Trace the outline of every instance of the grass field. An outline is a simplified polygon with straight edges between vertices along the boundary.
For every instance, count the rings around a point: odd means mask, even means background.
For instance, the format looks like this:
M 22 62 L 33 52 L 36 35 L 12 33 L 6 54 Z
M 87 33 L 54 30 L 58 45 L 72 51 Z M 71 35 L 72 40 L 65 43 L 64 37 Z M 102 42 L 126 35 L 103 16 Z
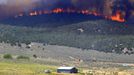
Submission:
M 0 61 L 0 75 L 134 75 L 134 70 L 133 70 L 134 68 L 131 67 L 127 70 L 128 69 L 123 69 L 123 67 L 121 71 L 121 68 L 105 68 L 91 69 L 87 69 L 87 70 L 83 68 L 79 68 L 80 72 L 81 73 L 75 74 L 71 74 L 67 73 L 69 74 L 61 73 L 56 73 L 56 70 L 58 66 L 47 65 L 32 63 L 25 62 L 27 63 L 21 63 L 10 61 Z M 48 74 L 44 72 L 46 70 L 51 70 L 51 73 L 48 73 Z M 129 69 L 131 68 L 131 70 Z
M 29 62 L 23 63 L 25 62 L 21 63 L 20 63 L 12 61 L 0 61 L 0 75 L 70 75 L 69 73 L 65 74 L 66 73 L 57 73 L 56 70 L 58 67 L 59 66 L 52 66 L 40 64 L 32 63 L 27 63 Z M 79 74 L 70 74 L 72 75 L 82 75 L 85 73 L 77 73 Z M 50 73 L 45 73 L 45 70 L 49 70 L 52 72 Z
M 45 65 L 33 64 L 35 63 L 31 64 L 21 63 L 5 62 L 0 62 L 0 75 L 46 75 L 44 72 L 44 70 L 48 70 L 48 69 L 52 71 L 52 72 L 56 72 L 56 67 L 54 66 L 49 66 Z M 57 73 L 51 73 L 53 74 L 49 74 L 51 75 L 55 75 Z

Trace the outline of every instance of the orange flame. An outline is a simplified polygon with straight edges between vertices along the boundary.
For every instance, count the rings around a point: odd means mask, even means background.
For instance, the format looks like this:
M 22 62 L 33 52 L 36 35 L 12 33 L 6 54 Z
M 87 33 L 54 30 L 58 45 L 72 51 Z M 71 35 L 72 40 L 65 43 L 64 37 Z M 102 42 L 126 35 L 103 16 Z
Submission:
M 124 17 L 123 19 L 121 14 L 118 10 L 116 13 L 116 15 L 112 16 L 111 15 L 111 20 L 121 22 L 125 22 L 125 21 Z
M 39 14 L 37 13 L 39 12 L 36 11 L 32 12 L 29 14 L 31 16 L 35 16 Z
M 78 11 L 73 9 L 69 9 L 69 8 L 65 10 L 61 8 L 58 8 L 54 9 L 50 11 L 45 10 L 35 11 L 29 12 L 28 16 L 35 16 L 45 14 L 57 13 L 56 14 L 65 12 L 68 13 L 76 13 L 74 12 L 78 13 L 85 14 L 87 15 L 92 14 L 96 16 L 100 16 L 100 14 L 98 14 L 98 13 L 94 11 L 84 10 L 80 10 Z M 27 15 L 25 14 L 21 13 L 15 16 L 20 17 Z
M 60 8 L 57 8 L 51 11 L 54 13 L 60 13 L 64 12 L 64 10 Z
M 26 15 L 31 16 L 35 16 L 45 14 L 57 13 L 55 14 L 61 13 L 65 13 L 63 12 L 68 13 L 78 13 L 88 15 L 93 14 L 91 15 L 97 16 L 101 16 L 105 18 L 105 19 L 109 19 L 115 21 L 121 22 L 125 22 L 125 19 L 123 19 L 120 11 L 116 12 L 116 14 L 112 16 L 107 16 L 100 14 L 99 13 L 95 11 L 85 10 L 78 10 L 80 11 L 73 9 L 68 9 L 70 8 L 67 9 L 58 8 L 54 9 L 50 11 L 46 10 L 34 11 L 33 11 L 28 14 L 21 13 L 15 16 L 15 18 L 25 16 Z

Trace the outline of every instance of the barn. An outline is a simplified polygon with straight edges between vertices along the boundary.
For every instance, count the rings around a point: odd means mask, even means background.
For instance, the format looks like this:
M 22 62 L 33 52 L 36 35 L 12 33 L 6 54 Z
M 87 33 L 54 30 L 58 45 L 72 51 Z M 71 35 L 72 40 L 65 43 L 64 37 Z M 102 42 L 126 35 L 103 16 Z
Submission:
M 57 70 L 58 73 L 78 73 L 78 69 L 74 67 L 59 67 Z

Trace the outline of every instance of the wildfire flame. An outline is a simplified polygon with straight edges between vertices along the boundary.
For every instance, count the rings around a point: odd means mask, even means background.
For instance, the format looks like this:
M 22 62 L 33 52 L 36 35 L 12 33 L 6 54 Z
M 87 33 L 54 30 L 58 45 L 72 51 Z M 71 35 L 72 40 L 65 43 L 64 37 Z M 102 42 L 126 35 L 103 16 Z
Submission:
M 125 21 L 124 17 L 123 19 L 121 14 L 118 10 L 116 13 L 116 15 L 112 16 L 111 15 L 111 20 L 121 22 L 125 22 Z
M 36 11 L 32 12 L 29 14 L 31 16 L 35 16 L 39 14 L 37 13 L 39 12 Z
M 101 16 L 107 19 L 109 19 L 115 21 L 121 22 L 125 22 L 125 19 L 123 19 L 120 12 L 118 11 L 115 15 L 108 17 L 109 16 L 105 16 L 96 12 L 96 11 L 82 10 L 78 10 L 68 9 L 70 8 L 67 9 L 57 8 L 50 11 L 46 10 L 41 11 L 43 10 L 37 11 L 28 12 L 30 13 L 28 14 L 21 13 L 15 16 L 15 18 L 25 16 L 25 15 L 30 16 L 35 16 L 45 14 L 57 13 L 55 14 L 61 13 L 65 13 L 63 12 L 68 13 L 78 13 L 88 15 L 93 14 L 91 15 L 97 16 Z
M 57 8 L 51 11 L 54 13 L 60 13 L 64 12 L 64 10 L 60 8 Z

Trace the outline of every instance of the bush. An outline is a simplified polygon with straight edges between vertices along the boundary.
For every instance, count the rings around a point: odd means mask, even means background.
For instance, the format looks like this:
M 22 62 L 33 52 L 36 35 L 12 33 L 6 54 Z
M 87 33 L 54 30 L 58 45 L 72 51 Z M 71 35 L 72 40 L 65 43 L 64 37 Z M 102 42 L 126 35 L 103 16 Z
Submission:
M 37 55 L 35 54 L 32 56 L 35 58 L 37 58 Z
M 12 59 L 12 55 L 10 54 L 5 54 L 3 57 L 3 58 L 8 59 Z
M 18 56 L 17 59 L 31 59 L 29 57 L 25 56 Z

